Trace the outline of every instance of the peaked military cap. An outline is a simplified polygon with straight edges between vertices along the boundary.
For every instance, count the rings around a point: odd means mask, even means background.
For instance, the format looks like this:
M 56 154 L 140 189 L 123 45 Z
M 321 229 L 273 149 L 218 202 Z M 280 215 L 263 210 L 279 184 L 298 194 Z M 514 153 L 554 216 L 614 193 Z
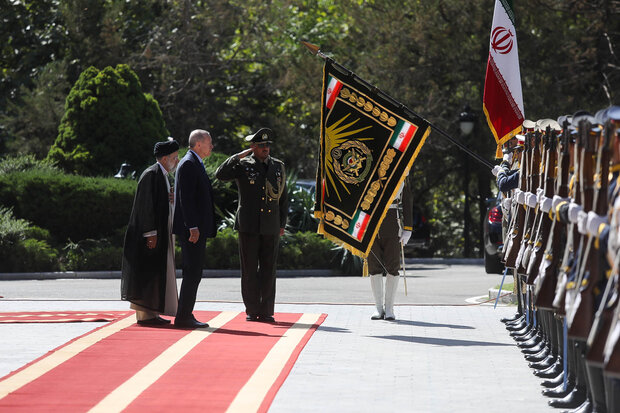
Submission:
M 168 155 L 173 153 L 179 150 L 179 143 L 170 137 L 167 141 L 158 142 L 154 145 L 154 149 L 153 153 L 155 157 L 160 157 Z
M 528 130 L 532 130 L 534 129 L 536 124 L 533 121 L 525 119 L 522 125 L 524 129 Z
M 245 141 L 256 143 L 263 143 L 267 142 L 270 143 L 272 142 L 273 134 L 272 130 L 268 128 L 261 128 L 253 134 L 245 136 Z
M 595 117 L 597 121 L 601 124 L 605 124 L 608 120 L 615 121 L 620 121 L 620 106 L 610 106 L 600 110 L 596 113 Z
M 589 121 L 592 126 L 599 124 L 592 114 L 584 110 L 579 110 L 581 111 L 578 111 L 573 114 L 571 122 L 574 127 L 578 128 L 579 124 L 582 120 Z

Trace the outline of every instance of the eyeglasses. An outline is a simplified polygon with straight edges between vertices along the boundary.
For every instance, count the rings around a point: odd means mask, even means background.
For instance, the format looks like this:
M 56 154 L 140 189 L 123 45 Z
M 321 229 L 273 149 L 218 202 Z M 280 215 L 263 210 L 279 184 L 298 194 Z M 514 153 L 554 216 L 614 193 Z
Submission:
M 256 146 L 260 148 L 270 147 L 271 143 L 269 142 L 264 142 L 262 143 L 256 143 Z

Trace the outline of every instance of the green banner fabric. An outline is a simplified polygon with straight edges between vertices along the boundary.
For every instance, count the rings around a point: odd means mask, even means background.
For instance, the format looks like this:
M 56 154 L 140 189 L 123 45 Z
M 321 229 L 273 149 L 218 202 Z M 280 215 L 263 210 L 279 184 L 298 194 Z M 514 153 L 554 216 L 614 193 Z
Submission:
M 318 232 L 335 243 L 343 246 L 354 254 L 366 258 L 385 215 L 431 130 L 428 122 L 412 113 L 403 106 L 342 67 L 326 60 L 323 77 L 320 149 L 316 188 L 315 215 L 320 221 Z

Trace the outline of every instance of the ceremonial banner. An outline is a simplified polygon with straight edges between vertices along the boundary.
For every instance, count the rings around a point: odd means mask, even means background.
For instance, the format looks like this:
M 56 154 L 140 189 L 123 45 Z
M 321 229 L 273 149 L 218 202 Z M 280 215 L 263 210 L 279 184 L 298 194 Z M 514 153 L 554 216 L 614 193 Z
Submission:
M 511 0 L 496 0 L 490 39 L 490 46 L 485 81 L 483 101 L 483 108 L 489 126 L 495 138 L 498 148 L 498 157 L 502 156 L 500 146 L 515 135 L 520 132 L 524 117 L 524 113 L 519 64 L 517 41 L 514 16 Z
M 370 85 L 327 60 L 324 67 L 319 167 L 317 173 L 315 216 L 320 220 L 318 232 L 334 242 L 363 258 L 367 257 L 380 225 L 388 209 L 430 132 L 430 127 L 426 121 L 410 112 L 402 105 L 376 90 Z

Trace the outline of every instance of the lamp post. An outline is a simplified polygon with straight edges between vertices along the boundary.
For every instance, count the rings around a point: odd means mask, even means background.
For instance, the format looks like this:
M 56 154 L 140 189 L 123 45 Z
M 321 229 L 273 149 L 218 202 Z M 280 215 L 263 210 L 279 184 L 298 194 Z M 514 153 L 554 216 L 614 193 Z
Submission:
M 463 218 L 464 222 L 464 227 L 463 231 L 464 239 L 464 249 L 463 254 L 466 259 L 471 256 L 470 224 L 469 190 L 468 189 L 470 177 L 469 164 L 469 160 L 467 156 L 464 159 L 464 178 L 463 182 L 464 198 L 464 214 Z M 471 111 L 469 105 L 466 105 L 459 116 L 459 125 L 462 138 L 464 139 L 472 133 L 475 125 L 476 116 Z M 466 142 L 463 143 L 467 146 Z

